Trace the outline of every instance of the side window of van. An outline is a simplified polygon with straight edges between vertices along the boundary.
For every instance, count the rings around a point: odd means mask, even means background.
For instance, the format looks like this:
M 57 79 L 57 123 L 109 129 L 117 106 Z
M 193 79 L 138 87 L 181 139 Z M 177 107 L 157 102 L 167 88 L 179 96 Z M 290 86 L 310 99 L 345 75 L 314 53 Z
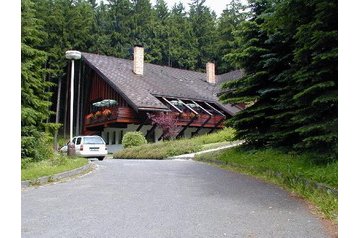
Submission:
M 79 137 L 77 140 L 76 145 L 82 144 L 81 143 L 81 139 L 83 138 Z

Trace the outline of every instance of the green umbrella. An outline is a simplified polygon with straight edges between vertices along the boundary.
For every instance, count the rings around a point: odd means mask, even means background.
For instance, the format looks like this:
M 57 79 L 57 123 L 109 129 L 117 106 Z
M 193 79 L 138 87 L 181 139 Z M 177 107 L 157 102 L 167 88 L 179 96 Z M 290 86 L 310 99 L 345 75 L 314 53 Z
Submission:
M 110 99 L 104 99 L 106 100 L 101 100 L 103 101 L 93 103 L 92 105 L 98 107 L 105 107 L 116 105 L 118 104 L 116 100 Z

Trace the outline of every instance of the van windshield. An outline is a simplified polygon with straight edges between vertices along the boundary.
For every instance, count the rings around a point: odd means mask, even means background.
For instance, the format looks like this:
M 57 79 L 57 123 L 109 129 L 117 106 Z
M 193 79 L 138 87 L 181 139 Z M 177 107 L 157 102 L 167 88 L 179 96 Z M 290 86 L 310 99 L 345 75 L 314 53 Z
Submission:
M 84 137 L 83 139 L 83 143 L 86 144 L 104 144 L 104 141 L 99 137 Z

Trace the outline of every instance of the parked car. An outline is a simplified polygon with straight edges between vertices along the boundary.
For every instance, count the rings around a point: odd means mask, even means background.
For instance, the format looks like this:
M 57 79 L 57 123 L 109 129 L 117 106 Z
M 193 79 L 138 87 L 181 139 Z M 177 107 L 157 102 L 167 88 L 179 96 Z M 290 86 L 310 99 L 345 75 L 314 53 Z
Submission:
M 72 139 L 72 141 L 75 146 L 75 154 L 78 156 L 88 158 L 98 158 L 98 160 L 103 160 L 108 153 L 108 150 L 105 141 L 99 136 L 77 136 Z M 65 153 L 67 153 L 69 141 L 67 144 L 60 149 L 60 152 Z

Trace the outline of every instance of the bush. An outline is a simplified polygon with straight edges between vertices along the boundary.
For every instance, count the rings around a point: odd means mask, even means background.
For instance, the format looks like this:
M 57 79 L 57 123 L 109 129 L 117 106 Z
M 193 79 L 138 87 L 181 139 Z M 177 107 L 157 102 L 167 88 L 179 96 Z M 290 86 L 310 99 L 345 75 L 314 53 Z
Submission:
M 24 161 L 22 162 L 22 166 L 27 166 L 25 165 L 29 162 L 35 162 L 52 158 L 54 154 L 52 147 L 52 138 L 49 134 L 41 132 L 37 132 L 39 133 L 33 133 L 33 135 L 31 136 L 22 136 L 21 139 L 21 157 Z
M 232 141 L 235 135 L 235 130 L 228 128 L 224 129 L 212 134 L 198 136 L 190 139 L 182 139 L 170 141 L 159 142 L 151 144 L 147 144 L 118 151 L 119 152 L 114 153 L 113 158 L 128 159 L 164 159 L 168 157 L 173 156 L 189 153 L 197 152 L 201 150 L 206 149 L 204 145 Z
M 147 144 L 147 141 L 144 136 L 141 132 L 127 132 L 123 137 L 122 143 L 124 147 L 124 148 L 128 148 L 145 144 Z

